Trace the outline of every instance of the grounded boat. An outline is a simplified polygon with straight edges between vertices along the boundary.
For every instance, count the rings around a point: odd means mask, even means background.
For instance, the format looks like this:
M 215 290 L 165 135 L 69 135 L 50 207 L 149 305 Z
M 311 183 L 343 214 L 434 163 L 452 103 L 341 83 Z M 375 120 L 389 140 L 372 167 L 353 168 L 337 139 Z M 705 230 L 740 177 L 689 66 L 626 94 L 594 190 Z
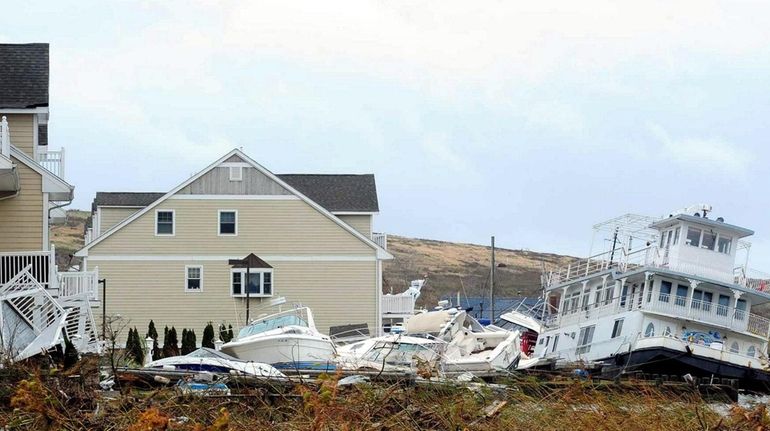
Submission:
M 535 356 L 565 362 L 581 362 L 598 365 L 607 376 L 637 371 L 654 374 L 677 375 L 691 374 L 696 377 L 738 379 L 742 388 L 770 390 L 767 353 L 770 320 L 750 312 L 752 307 L 770 302 L 769 275 L 753 271 L 735 260 L 738 254 L 743 253 L 741 261 L 747 262 L 750 244 L 743 239 L 753 234 L 751 230 L 727 223 L 721 217 L 714 220 L 707 218 L 710 206 L 703 205 L 679 211 L 662 219 L 628 214 L 594 226 L 596 230 L 610 232 L 609 250 L 546 273 L 544 280 L 549 309 L 544 330 L 538 338 Z
M 279 377 L 285 377 L 281 372 L 272 366 L 264 363 L 252 362 L 246 362 L 216 350 L 208 348 L 200 348 L 188 354 L 161 359 L 148 363 L 144 368 L 155 368 L 167 370 L 178 370 L 198 372 L 225 373 L 227 374 L 236 373 L 245 375 L 272 378 Z
M 341 368 L 396 371 L 415 370 L 425 365 L 444 374 L 454 374 L 466 372 L 489 372 L 514 368 L 519 358 L 519 331 L 510 332 L 500 329 L 486 329 L 464 311 L 451 308 L 417 314 L 406 321 L 406 332 L 402 334 L 392 334 L 352 344 L 339 349 L 338 363 Z
M 497 328 L 508 331 L 519 331 L 520 337 L 520 358 L 517 369 L 524 369 L 532 367 L 538 364 L 539 360 L 534 354 L 537 341 L 539 334 L 544 331 L 544 327 L 540 318 L 542 315 L 543 302 L 541 301 L 531 307 L 526 306 L 526 301 L 521 301 L 518 307 L 502 313 L 498 319 L 494 324 L 487 327 L 488 329 Z
M 335 347 L 330 337 L 319 332 L 316 328 L 311 310 L 307 307 L 299 307 L 258 318 L 240 330 L 237 339 L 222 345 L 222 351 L 243 360 L 266 363 L 283 370 L 334 370 L 333 358 L 335 354 Z

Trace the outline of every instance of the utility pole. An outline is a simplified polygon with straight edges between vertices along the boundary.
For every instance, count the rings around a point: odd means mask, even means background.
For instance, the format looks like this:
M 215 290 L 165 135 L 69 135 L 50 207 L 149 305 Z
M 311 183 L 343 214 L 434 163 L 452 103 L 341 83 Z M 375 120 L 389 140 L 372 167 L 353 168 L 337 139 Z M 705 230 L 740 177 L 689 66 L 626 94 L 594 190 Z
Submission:
M 491 238 L 491 262 L 490 285 L 490 323 L 494 323 L 495 309 L 495 238 L 493 235 Z

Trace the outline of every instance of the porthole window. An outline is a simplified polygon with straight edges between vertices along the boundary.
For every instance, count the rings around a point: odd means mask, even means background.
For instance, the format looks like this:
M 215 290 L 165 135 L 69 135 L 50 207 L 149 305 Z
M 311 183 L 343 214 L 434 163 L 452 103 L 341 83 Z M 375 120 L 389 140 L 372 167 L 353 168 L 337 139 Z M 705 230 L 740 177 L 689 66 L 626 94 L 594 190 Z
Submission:
M 645 337 L 654 337 L 654 327 L 653 323 L 649 323 L 646 328 L 644 333 Z

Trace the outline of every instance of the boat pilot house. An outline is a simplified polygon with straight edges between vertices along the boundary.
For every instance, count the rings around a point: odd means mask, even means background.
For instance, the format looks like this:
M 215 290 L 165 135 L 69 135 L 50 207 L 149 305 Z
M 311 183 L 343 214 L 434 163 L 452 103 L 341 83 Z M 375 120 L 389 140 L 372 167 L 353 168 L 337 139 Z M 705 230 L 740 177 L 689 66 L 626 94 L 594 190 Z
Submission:
M 246 324 L 247 288 L 251 320 L 265 313 L 272 299 L 283 297 L 290 303 L 300 303 L 313 309 L 319 330 L 327 331 L 331 326 L 362 323 L 373 329 L 381 326 L 379 308 L 383 259 L 390 259 L 383 236 L 372 232 L 372 219 L 379 212 L 374 175 L 275 175 L 238 150 L 234 150 L 167 193 L 97 193 L 92 209 L 92 222 L 85 246 L 76 254 L 83 257 L 88 268 L 98 268 L 100 276 L 106 280 L 106 313 L 129 319 L 131 326 L 145 327 L 151 319 L 160 327 L 192 328 L 201 331 L 207 323 L 232 325 L 236 329 Z M 231 263 L 252 254 L 260 264 L 248 269 Z
M 539 357 L 604 362 L 628 371 L 637 370 L 669 374 L 696 369 L 704 376 L 713 375 L 751 380 L 752 371 L 767 366 L 767 344 L 770 322 L 764 317 L 751 313 L 751 307 L 770 301 L 770 288 L 767 284 L 768 275 L 749 270 L 746 266 L 750 244 L 743 239 L 753 234 L 751 230 L 727 223 L 721 218 L 709 219 L 704 205 L 703 213 L 682 213 L 659 219 L 628 214 L 598 225 L 595 229 L 608 233 L 607 243 L 615 245 L 612 249 L 586 259 L 577 260 L 567 267 L 555 269 L 546 274 L 546 286 L 551 308 L 544 333 L 539 338 L 536 353 Z

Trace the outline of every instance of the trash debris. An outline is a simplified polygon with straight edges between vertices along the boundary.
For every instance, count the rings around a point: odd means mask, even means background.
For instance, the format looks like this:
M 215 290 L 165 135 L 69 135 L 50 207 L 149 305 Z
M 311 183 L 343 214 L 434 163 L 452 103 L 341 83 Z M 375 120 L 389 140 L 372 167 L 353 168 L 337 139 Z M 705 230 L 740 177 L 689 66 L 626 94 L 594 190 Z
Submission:
M 110 391 L 115 384 L 114 378 L 110 377 L 100 382 L 99 383 L 100 388 L 105 391 Z
M 370 381 L 369 377 L 364 376 L 360 375 L 352 375 L 341 379 L 337 383 L 337 387 L 355 385 L 371 382 Z

